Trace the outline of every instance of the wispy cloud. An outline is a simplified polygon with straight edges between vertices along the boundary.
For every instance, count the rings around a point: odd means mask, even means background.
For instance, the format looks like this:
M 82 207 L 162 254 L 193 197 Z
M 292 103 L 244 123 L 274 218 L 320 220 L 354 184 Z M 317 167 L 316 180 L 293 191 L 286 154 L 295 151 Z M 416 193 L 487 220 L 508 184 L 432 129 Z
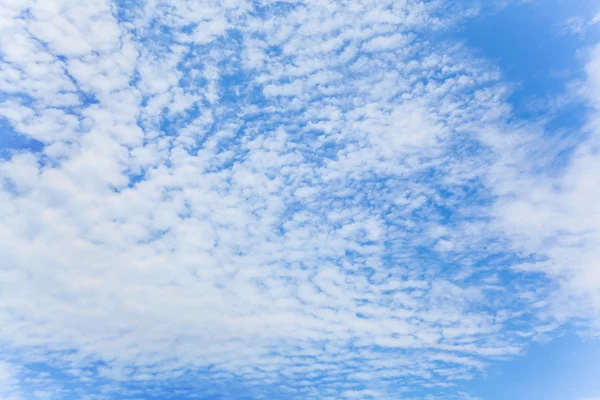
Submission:
M 596 24 L 600 23 L 600 11 L 590 18 L 591 17 L 585 17 L 578 15 L 567 18 L 563 25 L 563 32 L 568 34 L 579 35 L 584 36 L 590 29 L 594 29 Z
M 599 127 L 598 123 L 600 103 L 597 94 L 600 87 L 600 47 L 595 47 L 591 52 L 585 67 L 587 78 L 579 93 L 589 107 L 587 123 L 584 128 L 585 139 L 576 145 L 565 166 L 559 170 L 543 168 L 546 161 L 535 154 L 540 152 L 533 146 L 542 141 L 533 134 L 534 142 L 521 143 L 514 137 L 505 142 L 512 151 L 506 152 L 505 161 L 497 165 L 497 170 L 493 175 L 501 194 L 496 203 L 496 214 L 500 232 L 512 238 L 513 245 L 525 255 L 531 255 L 529 260 L 514 267 L 528 271 L 538 271 L 552 276 L 562 288 L 556 294 L 553 315 L 563 319 L 578 315 L 598 324 L 597 315 L 600 304 L 600 277 L 597 266 L 600 223 L 596 201 L 598 180 L 595 172 L 599 166 L 598 147 Z

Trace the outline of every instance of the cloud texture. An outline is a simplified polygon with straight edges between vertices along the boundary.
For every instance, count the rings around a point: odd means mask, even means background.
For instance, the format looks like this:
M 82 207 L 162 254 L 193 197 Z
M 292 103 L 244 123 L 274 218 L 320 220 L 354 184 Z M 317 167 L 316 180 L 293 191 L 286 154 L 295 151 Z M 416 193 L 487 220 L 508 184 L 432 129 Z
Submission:
M 559 152 L 549 147 L 543 125 L 514 121 L 507 100 L 509 89 L 494 66 L 472 55 L 463 45 L 439 39 L 439 33 L 477 12 L 476 4 L 457 7 L 442 1 L 202 1 L 4 0 L 0 8 L 0 127 L 23 144 L 5 150 L 0 166 L 0 338 L 0 394 L 8 399 L 31 398 L 256 398 L 319 399 L 361 398 L 471 398 L 454 384 L 482 373 L 489 362 L 516 355 L 531 341 L 574 319 L 587 332 L 597 332 L 600 321 L 600 209 L 598 139 L 600 135 L 600 47 L 590 50 L 586 82 L 572 90 L 591 107 L 584 134 L 560 168 L 551 167 Z

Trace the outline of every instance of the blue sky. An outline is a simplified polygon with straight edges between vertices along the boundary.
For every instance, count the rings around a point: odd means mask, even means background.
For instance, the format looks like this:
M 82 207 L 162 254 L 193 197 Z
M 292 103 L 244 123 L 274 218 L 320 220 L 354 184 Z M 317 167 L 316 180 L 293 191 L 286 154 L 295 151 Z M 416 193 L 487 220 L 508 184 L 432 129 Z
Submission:
M 0 399 L 315 399 L 600 400 L 600 268 L 600 20 L 600 9 L 593 1 L 511 0 L 498 2 L 405 0 L 208 1 L 10 0 L 0 6 Z
M 597 379 L 600 369 L 598 361 L 600 354 L 600 347 L 595 340 L 584 340 L 575 336 L 568 335 L 555 338 L 548 342 L 537 343 L 530 347 L 524 356 L 492 367 L 485 378 L 472 381 L 467 385 L 478 397 L 491 400 L 511 398 L 520 399 L 553 399 L 578 398 L 595 398 L 600 388 Z

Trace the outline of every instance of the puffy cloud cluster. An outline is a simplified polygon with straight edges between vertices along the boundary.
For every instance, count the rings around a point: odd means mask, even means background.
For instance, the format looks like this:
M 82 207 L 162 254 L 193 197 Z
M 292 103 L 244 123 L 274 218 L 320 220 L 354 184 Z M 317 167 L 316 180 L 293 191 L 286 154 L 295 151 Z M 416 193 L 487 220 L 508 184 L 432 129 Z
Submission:
M 598 244 L 597 120 L 590 121 L 590 138 L 558 179 L 542 179 L 532 172 L 520 173 L 533 140 L 510 132 L 520 127 L 506 123 L 510 113 L 498 72 L 457 44 L 435 40 L 435 32 L 476 11 L 435 1 L 182 1 L 146 1 L 8 0 L 0 6 L 0 115 L 8 126 L 2 129 L 23 141 L 0 162 L 0 344 L 8 363 L 0 365 L 0 381 L 8 396 L 106 398 L 222 395 L 232 399 L 243 393 L 254 398 L 409 398 L 427 392 L 449 398 L 470 398 L 452 386 L 481 372 L 489 361 L 516 354 L 535 336 L 549 331 L 575 311 L 551 301 L 560 294 L 599 307 Z M 590 83 L 599 79 L 597 61 L 589 62 Z M 532 278 L 531 271 L 544 271 L 546 278 Z

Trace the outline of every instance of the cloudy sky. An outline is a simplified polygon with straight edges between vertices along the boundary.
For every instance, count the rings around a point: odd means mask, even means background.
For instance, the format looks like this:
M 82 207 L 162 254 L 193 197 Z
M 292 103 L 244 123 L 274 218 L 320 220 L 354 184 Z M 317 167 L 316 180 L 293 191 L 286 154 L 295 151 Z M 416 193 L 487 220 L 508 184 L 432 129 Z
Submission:
M 180 399 L 599 400 L 600 392 L 600 244 L 600 6 L 591 0 L 459 0 L 3 0 L 0 5 L 0 396 L 1 400 L 58 399 Z

